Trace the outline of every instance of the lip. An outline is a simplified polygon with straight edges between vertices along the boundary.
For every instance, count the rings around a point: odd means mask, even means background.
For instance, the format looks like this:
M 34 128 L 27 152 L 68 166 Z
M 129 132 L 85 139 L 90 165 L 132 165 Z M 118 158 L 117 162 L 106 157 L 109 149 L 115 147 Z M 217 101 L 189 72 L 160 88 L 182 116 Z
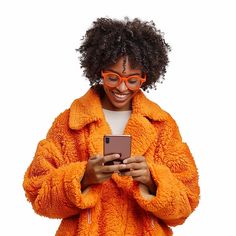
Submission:
M 118 102 L 122 102 L 126 101 L 129 97 L 130 93 L 126 94 L 117 93 L 113 92 L 110 93 L 112 93 L 112 97 Z M 121 97 L 122 96 L 124 97 Z

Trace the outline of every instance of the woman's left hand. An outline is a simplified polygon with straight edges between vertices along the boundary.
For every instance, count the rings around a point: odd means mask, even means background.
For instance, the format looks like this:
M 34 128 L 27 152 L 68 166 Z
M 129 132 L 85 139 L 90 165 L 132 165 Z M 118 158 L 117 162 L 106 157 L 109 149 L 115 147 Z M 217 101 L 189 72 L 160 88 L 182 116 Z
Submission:
M 154 195 L 156 194 L 156 190 L 157 188 L 152 177 L 146 161 L 144 157 L 142 156 L 134 156 L 136 157 L 131 157 L 124 160 L 123 162 L 126 166 L 125 170 L 126 169 L 130 169 L 128 171 L 122 172 L 122 175 L 125 176 L 132 176 L 133 180 L 137 181 L 147 186 L 149 190 L 150 193 Z

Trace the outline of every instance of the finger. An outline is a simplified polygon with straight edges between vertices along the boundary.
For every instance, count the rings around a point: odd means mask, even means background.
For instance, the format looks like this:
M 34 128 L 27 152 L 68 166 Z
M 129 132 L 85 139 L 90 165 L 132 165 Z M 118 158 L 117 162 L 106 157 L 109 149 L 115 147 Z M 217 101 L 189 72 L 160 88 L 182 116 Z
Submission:
M 103 156 L 100 154 L 96 154 L 98 155 L 91 156 L 89 159 L 89 160 L 94 161 L 95 161 L 101 158 Z
M 135 163 L 144 162 L 145 160 L 146 159 L 142 156 L 134 156 L 136 157 L 131 157 L 124 160 L 123 163 L 127 164 L 130 163 Z
M 117 159 L 121 156 L 118 154 L 110 154 L 112 155 L 102 156 L 96 156 L 98 157 L 94 159 L 94 163 L 100 165 L 101 165 L 109 161 L 112 161 Z
M 109 173 L 125 169 L 126 167 L 126 165 L 122 164 L 118 165 L 114 165 L 102 166 L 101 171 L 103 173 Z
M 127 171 L 123 173 L 123 175 L 128 176 L 137 177 L 141 177 L 146 175 L 146 171 L 144 170 L 129 170 L 131 171 Z
M 141 162 L 139 163 L 132 163 L 126 164 L 126 168 L 129 169 L 137 170 L 142 169 L 146 169 L 147 167 L 146 163 L 145 162 Z
M 112 155 L 107 155 L 103 157 L 103 163 L 105 163 L 116 160 L 120 158 L 120 154 L 110 154 Z
M 139 176 L 137 177 L 133 177 L 133 181 L 134 180 L 141 183 L 145 184 L 144 177 L 143 176 Z

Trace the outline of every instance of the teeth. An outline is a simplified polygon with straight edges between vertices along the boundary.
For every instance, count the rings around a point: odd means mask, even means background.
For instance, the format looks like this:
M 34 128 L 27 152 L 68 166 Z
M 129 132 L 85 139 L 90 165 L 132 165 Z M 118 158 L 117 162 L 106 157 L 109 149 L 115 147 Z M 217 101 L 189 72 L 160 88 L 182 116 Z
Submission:
M 114 93 L 115 96 L 122 99 L 123 98 L 127 97 L 127 95 L 122 95 Z

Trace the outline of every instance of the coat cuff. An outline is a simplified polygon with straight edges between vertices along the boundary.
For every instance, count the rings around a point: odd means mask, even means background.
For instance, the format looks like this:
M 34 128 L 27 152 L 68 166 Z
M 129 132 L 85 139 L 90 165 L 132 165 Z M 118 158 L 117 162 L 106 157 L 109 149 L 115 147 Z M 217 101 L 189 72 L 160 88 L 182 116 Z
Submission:
M 69 164 L 67 167 L 68 169 L 65 175 L 64 183 L 66 194 L 69 200 L 77 207 L 81 209 L 84 209 L 94 207 L 97 202 L 98 201 L 101 189 L 101 186 L 97 185 L 94 185 L 87 188 L 82 192 L 81 191 L 81 181 L 84 175 L 87 163 L 88 162 L 84 161 L 82 162 L 78 162 Z
M 133 195 L 137 202 L 141 207 L 147 211 L 151 212 L 159 218 L 165 220 L 169 220 L 183 218 L 187 217 L 191 212 L 191 208 L 186 194 L 186 190 L 183 184 L 175 178 L 167 166 L 150 164 L 149 167 L 151 173 L 154 181 L 157 187 L 155 196 L 150 194 L 147 187 L 142 184 L 135 184 L 133 190 Z

